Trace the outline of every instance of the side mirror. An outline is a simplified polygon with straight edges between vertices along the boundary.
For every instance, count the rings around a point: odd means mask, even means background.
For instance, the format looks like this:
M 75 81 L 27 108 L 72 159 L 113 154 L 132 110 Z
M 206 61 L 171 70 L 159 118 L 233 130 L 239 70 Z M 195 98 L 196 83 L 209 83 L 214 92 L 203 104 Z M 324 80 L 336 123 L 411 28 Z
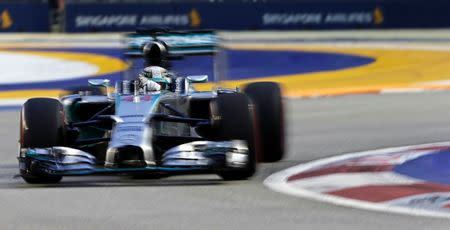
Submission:
M 89 79 L 88 82 L 90 86 L 97 86 L 97 87 L 99 86 L 108 87 L 110 82 L 110 80 L 108 79 Z
M 107 97 L 109 98 L 111 97 L 110 92 L 109 86 L 110 80 L 108 79 L 89 79 L 88 82 L 90 86 L 101 87 L 105 87 L 106 89 Z
M 187 76 L 186 79 L 191 83 L 203 83 L 208 82 L 208 75 L 195 75 L 193 76 Z

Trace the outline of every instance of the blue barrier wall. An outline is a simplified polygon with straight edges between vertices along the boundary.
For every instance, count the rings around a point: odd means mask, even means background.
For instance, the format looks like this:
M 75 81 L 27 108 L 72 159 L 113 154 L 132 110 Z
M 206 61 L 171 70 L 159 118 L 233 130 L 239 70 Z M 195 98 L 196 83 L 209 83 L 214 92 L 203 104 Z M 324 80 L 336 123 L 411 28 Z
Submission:
M 214 2 L 198 0 L 176 1 L 139 2 L 130 0 L 113 3 L 92 3 L 69 1 L 66 5 L 66 31 L 73 32 L 102 31 L 131 31 L 138 27 L 168 27 L 176 29 L 216 29 L 235 30 L 258 29 L 343 29 L 366 28 L 425 28 L 450 27 L 450 1 L 444 0 L 425 1 L 421 0 L 392 0 L 388 1 L 376 0 L 319 0 L 315 1 L 299 0 L 288 1 L 284 0 L 248 1 L 231 0 L 218 2 Z
M 0 32 L 45 32 L 49 31 L 49 6 L 47 1 L 41 0 L 36 0 L 22 1 L 19 0 L 15 1 L 0 1 Z

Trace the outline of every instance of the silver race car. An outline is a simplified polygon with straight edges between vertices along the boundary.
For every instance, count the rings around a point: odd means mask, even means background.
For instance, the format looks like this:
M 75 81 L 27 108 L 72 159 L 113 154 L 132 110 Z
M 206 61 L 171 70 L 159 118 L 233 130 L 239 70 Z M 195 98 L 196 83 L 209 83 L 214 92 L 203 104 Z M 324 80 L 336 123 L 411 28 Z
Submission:
M 138 79 L 118 80 L 113 90 L 107 79 L 92 79 L 88 81 L 89 85 L 105 93 L 92 95 L 86 92 L 80 92 L 57 99 L 51 98 L 31 98 L 23 105 L 20 118 L 20 143 L 19 158 L 20 174 L 27 183 L 57 183 L 65 176 L 75 176 L 99 174 L 121 174 L 154 178 L 171 175 L 208 173 L 217 174 L 226 180 L 241 180 L 251 177 L 255 172 L 257 162 L 275 162 L 282 158 L 284 151 L 284 127 L 283 110 L 280 87 L 276 83 L 268 82 L 260 82 L 247 85 L 243 90 L 215 87 L 210 91 L 196 91 L 194 84 L 208 81 L 208 76 L 178 76 L 171 74 L 168 83 L 157 90 L 144 87 Z M 213 32 L 205 31 L 182 32 L 160 31 L 140 31 L 127 37 L 128 48 L 127 55 L 143 57 L 148 65 L 166 67 L 170 60 L 188 55 L 218 55 L 218 38 Z

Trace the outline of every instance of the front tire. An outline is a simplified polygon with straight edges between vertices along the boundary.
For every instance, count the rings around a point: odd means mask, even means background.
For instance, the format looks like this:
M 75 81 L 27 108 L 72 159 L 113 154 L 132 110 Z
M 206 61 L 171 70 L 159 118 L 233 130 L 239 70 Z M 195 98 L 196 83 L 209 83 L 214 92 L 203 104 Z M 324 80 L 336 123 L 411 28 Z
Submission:
M 28 100 L 22 107 L 20 119 L 20 148 L 47 148 L 57 146 L 64 146 L 65 127 L 63 107 L 61 103 L 58 100 L 50 98 L 34 98 Z M 25 170 L 20 172 L 22 177 L 27 183 L 35 184 L 40 183 L 58 183 L 62 178 L 62 176 L 35 175 Z
M 281 88 L 277 83 L 271 82 L 258 82 L 247 85 L 244 90 L 244 93 L 250 97 L 255 108 L 258 119 L 258 127 L 260 132 L 261 144 L 261 157 L 260 161 L 265 162 L 275 162 L 280 160 L 283 158 L 285 150 L 284 117 L 284 109 L 282 101 Z
M 232 94 L 220 94 L 215 101 L 212 102 L 213 119 L 217 119 L 217 132 L 220 140 L 243 140 L 247 141 L 249 151 L 248 152 L 248 161 L 246 166 L 241 169 L 226 169 L 218 173 L 224 180 L 243 180 L 253 176 L 256 170 L 256 157 L 257 147 L 256 143 L 257 141 L 254 130 L 255 126 L 255 115 L 249 99 L 246 95 L 239 93 L 234 93 Z

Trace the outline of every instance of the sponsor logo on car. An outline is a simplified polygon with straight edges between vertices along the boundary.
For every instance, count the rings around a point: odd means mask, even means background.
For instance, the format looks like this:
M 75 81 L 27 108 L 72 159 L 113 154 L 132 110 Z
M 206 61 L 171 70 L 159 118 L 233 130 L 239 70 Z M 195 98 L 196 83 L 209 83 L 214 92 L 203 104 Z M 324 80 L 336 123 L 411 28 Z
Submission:
M 137 139 L 138 138 L 137 135 L 133 134 L 124 134 L 126 135 L 121 135 L 119 138 L 119 142 L 123 143 L 124 144 L 129 144 L 134 143 Z
M 122 126 L 117 128 L 117 132 L 140 132 L 144 129 L 140 126 Z

